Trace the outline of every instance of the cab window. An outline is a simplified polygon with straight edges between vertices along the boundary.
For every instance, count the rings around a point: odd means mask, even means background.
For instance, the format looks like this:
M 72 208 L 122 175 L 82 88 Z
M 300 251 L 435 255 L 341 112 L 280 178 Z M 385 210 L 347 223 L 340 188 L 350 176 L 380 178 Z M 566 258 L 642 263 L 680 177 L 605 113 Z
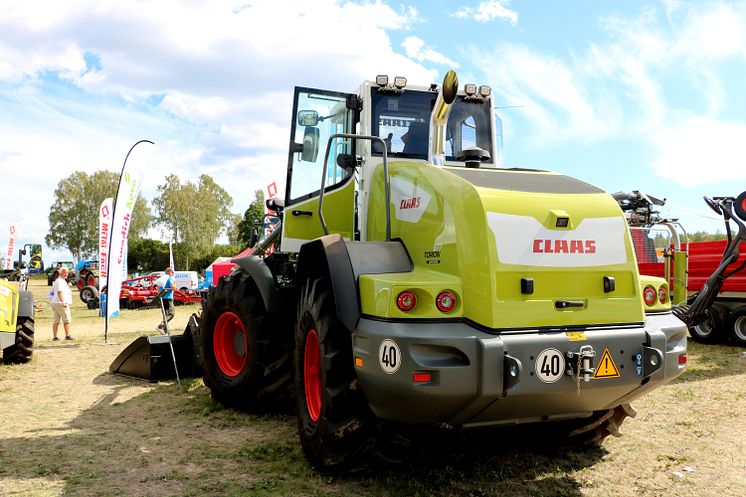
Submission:
M 418 158 L 427 159 L 428 155 L 430 114 L 437 95 L 433 92 L 416 91 L 412 90 L 397 94 L 379 92 L 377 88 L 373 88 L 371 94 L 373 109 L 372 134 L 383 139 L 387 147 L 387 154 L 396 157 Z M 373 153 L 379 156 L 382 152 L 380 145 L 376 142 L 373 146 Z
M 490 153 L 491 159 L 484 162 L 493 163 L 494 154 L 492 148 L 492 124 L 488 105 L 488 101 L 467 101 L 460 95 L 454 102 L 449 118 L 446 133 L 446 142 L 445 151 L 447 160 L 455 160 L 458 152 L 467 148 L 476 146 Z
M 318 194 L 323 170 L 323 163 L 329 137 L 337 133 L 350 133 L 353 128 L 354 114 L 346 105 L 347 95 L 311 90 L 297 89 L 296 102 L 296 110 L 293 122 L 292 138 L 287 197 L 290 203 Z M 327 188 L 340 184 L 352 174 L 352 169 L 341 167 L 337 162 L 338 154 L 352 154 L 353 147 L 352 140 L 338 138 L 333 141 L 328 160 L 326 184 Z
M 435 92 L 411 90 L 405 90 L 401 93 L 381 93 L 378 88 L 373 88 L 371 95 L 373 113 L 371 126 L 372 134 L 383 139 L 387 146 L 388 154 L 394 157 L 428 159 L 429 149 L 430 116 L 437 96 Z M 489 101 L 470 101 L 459 95 L 452 105 L 446 132 L 445 152 L 447 160 L 455 161 L 459 151 L 472 146 L 477 146 L 487 151 L 493 156 L 492 143 L 492 126 L 490 114 Z M 374 155 L 381 155 L 381 146 L 374 143 L 373 150 Z

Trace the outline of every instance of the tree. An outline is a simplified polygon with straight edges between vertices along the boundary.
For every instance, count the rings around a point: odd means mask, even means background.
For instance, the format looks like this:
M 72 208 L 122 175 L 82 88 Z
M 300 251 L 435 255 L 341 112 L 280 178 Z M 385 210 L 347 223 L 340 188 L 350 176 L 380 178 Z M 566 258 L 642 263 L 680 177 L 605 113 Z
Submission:
M 165 183 L 156 187 L 159 193 L 153 200 L 158 222 L 171 234 L 172 240 L 176 242 L 175 252 L 181 253 L 186 258 L 186 269 L 189 269 L 189 260 L 208 254 L 220 234 L 229 230 L 232 222 L 232 215 L 229 209 L 233 202 L 231 196 L 208 175 L 201 175 L 196 185 L 188 181 L 183 184 L 177 175 L 171 174 L 165 178 Z
M 214 261 L 219 257 L 235 255 L 240 252 L 242 247 L 231 244 L 229 245 L 216 245 L 206 254 L 198 258 L 193 260 L 193 267 L 199 270 L 205 269 Z
M 50 209 L 49 219 L 50 231 L 45 238 L 47 245 L 54 248 L 67 248 L 76 259 L 96 254 L 98 250 L 99 236 L 98 232 L 99 208 L 104 199 L 108 197 L 115 197 L 119 179 L 119 173 L 101 170 L 89 175 L 82 171 L 77 171 L 59 182 L 54 193 L 54 202 Z M 153 218 L 146 200 L 138 195 L 134 209 L 128 237 L 132 240 L 137 240 L 144 235 L 152 224 Z
M 169 257 L 168 244 L 158 240 L 148 239 L 142 239 L 129 243 L 128 252 L 128 272 L 149 272 L 163 270 L 169 263 Z
M 700 241 L 712 241 L 723 240 L 727 239 L 727 235 L 717 230 L 714 234 L 708 233 L 704 231 L 696 231 L 690 234 L 689 235 L 689 241 L 695 242 Z
M 228 230 L 228 241 L 230 245 L 241 245 L 242 242 L 239 238 L 239 226 L 243 219 L 241 215 L 236 213 L 231 213 L 230 227 Z
M 255 191 L 255 199 L 249 206 L 245 212 L 242 220 L 238 225 L 237 241 L 245 246 L 250 245 L 252 240 L 252 232 L 256 225 L 262 223 L 265 211 L 264 192 L 260 189 Z

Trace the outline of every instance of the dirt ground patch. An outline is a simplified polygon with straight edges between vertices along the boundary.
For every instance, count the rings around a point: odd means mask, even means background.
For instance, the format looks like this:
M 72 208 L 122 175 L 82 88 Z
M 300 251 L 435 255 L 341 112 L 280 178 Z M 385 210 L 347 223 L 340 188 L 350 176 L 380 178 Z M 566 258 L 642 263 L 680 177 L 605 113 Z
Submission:
M 531 430 L 514 428 L 462 434 L 443 434 L 424 443 L 410 462 L 391 469 L 337 476 L 315 474 L 306 464 L 298 447 L 295 418 L 291 415 L 255 416 L 228 410 L 213 402 L 201 380 L 186 380 L 181 389 L 172 381 L 153 384 L 108 374 L 109 364 L 134 337 L 155 332 L 160 310 L 122 310 L 122 316 L 111 320 L 108 341 L 105 345 L 103 319 L 77 301 L 73 310 L 73 342 L 52 342 L 50 309 L 37 315 L 34 360 L 21 366 L 0 365 L 0 401 L 4 415 L 0 417 L 0 496 L 237 496 L 241 495 L 372 496 L 437 495 L 500 496 L 746 496 L 746 359 L 740 358 L 741 349 L 723 346 L 700 346 L 690 343 L 689 368 L 682 377 L 633 403 L 639 415 L 623 424 L 623 437 L 609 440 L 600 449 L 565 448 L 531 437 Z M 177 306 L 172 328 L 181 332 L 197 306 Z M 48 290 L 43 280 L 33 280 L 31 287 L 39 301 Z

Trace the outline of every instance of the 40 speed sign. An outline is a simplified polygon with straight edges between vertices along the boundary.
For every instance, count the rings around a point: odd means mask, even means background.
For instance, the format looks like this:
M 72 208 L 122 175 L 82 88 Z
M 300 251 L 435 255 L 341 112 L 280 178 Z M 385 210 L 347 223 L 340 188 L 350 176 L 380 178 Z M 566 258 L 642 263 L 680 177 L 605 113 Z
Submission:
M 555 383 L 564 374 L 565 362 L 563 354 L 558 349 L 550 348 L 542 351 L 537 357 L 535 364 L 535 372 L 537 376 L 542 382 L 549 383 Z
M 387 339 L 382 341 L 380 346 L 378 355 L 379 359 L 379 363 L 383 371 L 388 374 L 393 374 L 398 370 L 401 364 L 401 353 L 397 344 L 392 339 Z

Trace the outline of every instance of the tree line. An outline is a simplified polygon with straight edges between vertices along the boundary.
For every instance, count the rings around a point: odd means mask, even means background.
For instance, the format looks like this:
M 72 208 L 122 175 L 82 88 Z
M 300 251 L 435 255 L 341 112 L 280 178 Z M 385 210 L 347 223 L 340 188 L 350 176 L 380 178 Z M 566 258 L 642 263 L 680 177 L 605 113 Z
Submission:
M 234 255 L 252 242 L 252 232 L 264 216 L 264 196 L 261 190 L 255 191 L 255 199 L 243 215 L 231 212 L 233 198 L 207 174 L 201 175 L 196 183 L 181 180 L 176 174 L 169 174 L 157 188 L 157 194 L 152 201 L 152 208 L 142 195 L 137 196 L 128 237 L 128 271 L 143 272 L 161 269 L 168 265 L 168 242 L 173 241 L 175 265 L 180 269 L 203 269 L 217 257 Z M 77 171 L 59 181 L 54 193 L 54 201 L 49 214 L 49 231 L 44 240 L 52 248 L 69 250 L 75 259 L 94 258 L 98 255 L 98 235 L 99 208 L 104 199 L 115 196 L 119 178 L 118 173 L 103 170 L 90 173 Z M 157 228 L 162 234 L 161 240 L 145 238 L 151 228 Z M 229 241 L 229 245 L 216 245 L 216 241 L 223 234 Z

